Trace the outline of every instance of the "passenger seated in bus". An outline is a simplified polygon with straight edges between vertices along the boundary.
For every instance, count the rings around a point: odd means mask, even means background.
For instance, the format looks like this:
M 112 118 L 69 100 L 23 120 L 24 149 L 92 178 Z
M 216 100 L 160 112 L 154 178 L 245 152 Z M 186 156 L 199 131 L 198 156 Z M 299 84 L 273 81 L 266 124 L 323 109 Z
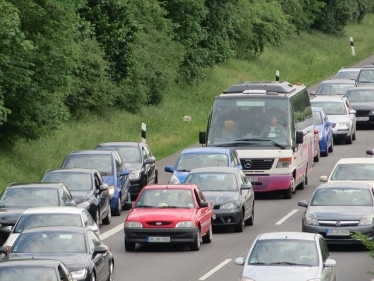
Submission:
M 285 129 L 279 122 L 278 116 L 277 116 L 273 114 L 270 117 L 270 123 L 265 125 L 259 136 L 260 136 L 260 138 L 264 137 L 273 138 L 286 138 L 287 134 L 286 130 Z
M 232 120 L 228 120 L 224 121 L 222 132 L 222 138 L 224 139 L 228 139 L 232 140 L 239 136 L 237 136 L 237 131 L 235 122 Z

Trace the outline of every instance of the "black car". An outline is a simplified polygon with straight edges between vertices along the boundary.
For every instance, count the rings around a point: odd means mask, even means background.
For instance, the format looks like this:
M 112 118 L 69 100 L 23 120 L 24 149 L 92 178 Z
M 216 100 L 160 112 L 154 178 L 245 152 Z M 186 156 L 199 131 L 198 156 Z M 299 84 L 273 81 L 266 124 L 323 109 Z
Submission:
M 87 228 L 68 226 L 64 226 L 52 227 L 45 227 L 29 228 L 23 231 L 16 240 L 8 253 L 4 247 L 0 247 L 0 253 L 5 255 L 3 259 L 7 260 L 26 259 L 53 259 L 60 260 L 64 262 L 74 278 L 78 281 L 89 281 L 94 280 L 101 281 L 114 280 L 114 258 L 110 248 L 103 243 L 97 234 Z
M 345 96 L 349 101 L 353 109 L 356 110 L 356 125 L 374 125 L 374 84 L 370 85 L 365 85 L 354 88 L 348 90 Z
M 131 193 L 132 199 L 136 199 L 137 196 L 141 190 L 145 185 L 158 183 L 158 170 L 156 166 L 156 159 L 153 155 L 150 148 L 146 143 L 140 142 L 106 142 L 98 145 L 95 149 L 104 150 L 114 150 L 118 152 L 122 158 L 126 165 L 126 167 L 130 172 L 129 177 L 131 185 Z
M 8 237 L 12 228 L 22 213 L 27 209 L 32 207 L 53 206 L 76 206 L 76 202 L 74 200 L 72 195 L 68 189 L 64 184 L 60 183 L 34 182 L 28 182 L 24 183 L 13 183 L 7 186 L 0 197 L 0 245 L 3 245 Z
M 45 259 L 41 260 L 37 259 L 20 259 L 18 260 L 4 260 L 0 261 L 0 280 L 3 281 L 29 280 L 48 281 L 74 281 L 73 277 L 67 267 L 62 261 L 58 260 Z
M 110 196 L 107 184 L 103 180 L 98 170 L 77 168 L 66 168 L 64 169 L 52 169 L 45 172 L 41 179 L 41 182 L 60 182 L 64 183 L 71 193 L 78 207 L 85 208 L 88 210 L 98 226 L 101 222 L 106 225 L 110 224 L 111 220 Z
M 65 158 L 60 168 L 83 168 L 94 169 L 99 171 L 105 183 L 107 183 L 109 187 L 109 191 L 111 198 L 110 202 L 111 206 L 111 211 L 113 215 L 118 216 L 120 215 L 123 209 L 130 209 L 131 205 L 132 205 L 130 193 L 131 184 L 129 178 L 129 170 L 126 169 L 126 166 L 121 157 L 117 151 L 110 151 L 96 150 L 90 149 L 92 150 L 78 150 L 70 152 Z

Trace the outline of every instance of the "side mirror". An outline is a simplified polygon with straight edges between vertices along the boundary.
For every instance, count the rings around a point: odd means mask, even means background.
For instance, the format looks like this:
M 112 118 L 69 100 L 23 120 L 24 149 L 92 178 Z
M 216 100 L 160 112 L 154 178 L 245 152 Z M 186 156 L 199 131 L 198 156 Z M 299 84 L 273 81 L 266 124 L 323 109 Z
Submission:
M 96 247 L 95 246 L 92 256 L 96 256 L 98 254 L 102 254 L 106 253 L 109 249 L 107 246 L 103 245 L 100 245 Z
M 316 95 L 316 91 L 312 91 L 309 93 L 311 96 L 315 96 Z
M 206 201 L 202 201 L 199 203 L 199 207 L 202 208 L 210 206 L 208 205 L 210 204 Z
M 100 192 L 104 191 L 108 189 L 108 184 L 105 183 L 99 186 L 99 190 Z
M 320 176 L 319 181 L 322 182 L 327 182 L 328 181 L 327 176 L 323 175 L 325 176 Z
M 119 175 L 122 176 L 126 176 L 131 172 L 128 170 L 124 170 L 120 172 Z
M 244 190 L 252 189 L 252 187 L 253 189 L 252 184 L 243 184 L 241 187 L 241 189 L 246 189 Z
M 147 158 L 144 163 L 147 164 L 154 164 L 156 161 L 155 157 L 152 156 L 152 157 Z
M 304 139 L 304 135 L 303 131 L 296 131 L 296 143 L 298 144 L 302 144 Z
M 304 200 L 298 202 L 298 206 L 304 207 L 308 207 L 308 202 Z
M 167 166 L 165 166 L 165 172 L 173 173 L 173 170 L 174 172 L 173 166 L 169 165 Z
M 368 149 L 370 150 L 366 150 L 366 154 L 369 155 L 374 156 L 374 149 Z
M 356 110 L 351 110 L 350 109 L 349 114 L 356 114 Z
M 199 143 L 203 145 L 207 144 L 206 143 L 206 132 L 204 131 L 200 131 L 199 134 Z
M 327 126 L 332 126 L 334 124 L 332 122 L 328 121 L 324 124 Z

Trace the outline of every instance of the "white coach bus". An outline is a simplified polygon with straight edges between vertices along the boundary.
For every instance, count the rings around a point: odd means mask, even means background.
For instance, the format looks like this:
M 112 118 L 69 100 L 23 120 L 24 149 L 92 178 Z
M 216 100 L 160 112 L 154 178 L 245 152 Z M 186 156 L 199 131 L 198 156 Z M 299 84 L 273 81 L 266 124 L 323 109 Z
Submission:
M 251 182 L 255 192 L 280 191 L 285 199 L 290 199 L 297 189 L 303 189 L 308 182 L 308 176 L 313 166 L 314 154 L 314 129 L 310 99 L 305 85 L 293 85 L 288 82 L 268 81 L 260 82 L 245 82 L 233 85 L 227 89 L 221 94 L 215 97 L 208 120 L 207 131 L 199 132 L 199 142 L 204 146 L 235 147 L 239 155 L 243 170 Z

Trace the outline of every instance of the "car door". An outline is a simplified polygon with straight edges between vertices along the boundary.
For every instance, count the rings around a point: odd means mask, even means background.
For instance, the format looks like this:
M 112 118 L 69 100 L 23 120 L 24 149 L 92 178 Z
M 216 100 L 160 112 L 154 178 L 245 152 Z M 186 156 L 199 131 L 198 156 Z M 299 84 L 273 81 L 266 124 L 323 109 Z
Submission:
M 151 161 L 154 160 L 155 160 L 148 146 L 147 145 L 143 145 L 142 148 L 143 162 L 144 170 L 147 180 L 148 181 L 144 184 L 152 183 L 154 181 L 155 175 L 155 161 Z
M 99 172 L 95 171 L 93 175 L 93 177 L 95 188 L 95 194 L 98 200 L 98 202 L 100 209 L 100 216 L 102 219 L 110 207 L 110 196 L 107 190 L 103 191 L 101 191 L 99 190 L 100 186 L 104 184 L 104 182 Z
M 102 254 L 98 254 L 94 256 L 92 254 L 94 250 L 96 247 L 101 245 L 102 243 L 100 239 L 94 232 L 88 230 L 87 235 L 88 243 L 92 259 L 93 266 L 95 267 L 96 273 L 96 280 L 100 281 L 104 281 L 107 280 L 109 269 L 109 252 L 107 251 L 108 252 Z
M 209 229 L 211 225 L 212 211 L 210 208 L 210 204 L 208 207 L 201 207 L 203 208 L 198 207 L 196 214 L 197 214 L 197 220 L 200 221 L 201 229 L 201 234 L 206 233 Z M 206 202 L 206 200 L 203 194 L 199 188 L 194 188 L 194 193 L 196 200 L 198 203 L 202 202 Z
M 251 215 L 253 206 L 254 195 L 253 188 L 251 189 L 241 189 L 240 191 L 241 195 L 240 195 L 243 201 L 243 203 L 245 207 L 245 219 L 249 217 Z M 244 185 L 245 184 L 251 184 L 247 177 L 246 176 L 242 171 L 239 171 L 239 176 L 238 178 L 240 187 Z
M 125 164 L 120 156 L 117 151 L 113 151 L 115 166 L 115 172 L 117 184 L 117 188 L 119 188 L 121 193 L 121 198 L 122 204 L 127 201 L 130 185 L 128 177 L 128 175 L 123 175 L 120 173 L 126 169 Z

